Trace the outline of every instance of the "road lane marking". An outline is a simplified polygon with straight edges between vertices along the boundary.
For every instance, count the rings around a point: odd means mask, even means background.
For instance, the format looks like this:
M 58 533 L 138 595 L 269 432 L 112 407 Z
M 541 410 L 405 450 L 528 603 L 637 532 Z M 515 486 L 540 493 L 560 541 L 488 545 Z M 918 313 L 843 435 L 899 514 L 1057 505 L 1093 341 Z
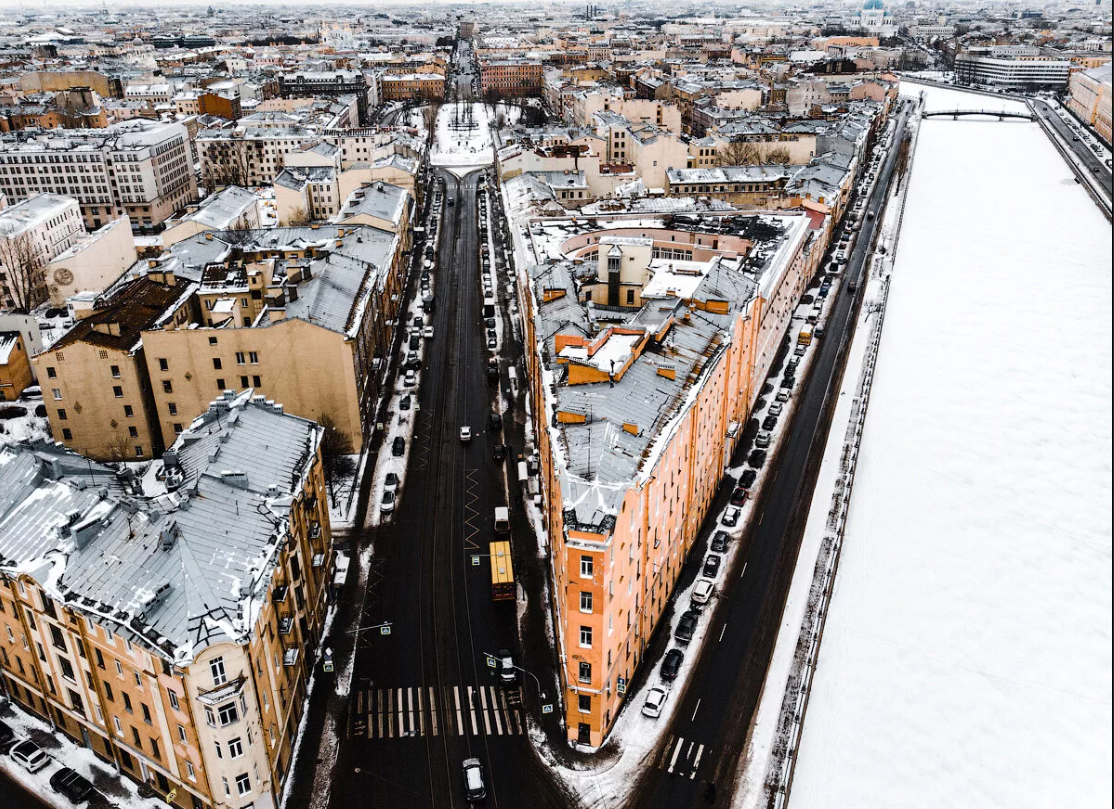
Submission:
M 722 629 L 717 642 L 722 642 L 726 629 L 726 621 L 723 625 Z
M 394 721 L 393 698 L 393 689 L 387 689 L 387 704 L 388 738 L 394 738 Z
M 360 689 L 358 692 L 357 707 L 357 711 L 356 711 L 358 715 L 364 713 L 364 690 Z
M 396 691 L 397 706 L 398 722 L 398 735 L 401 737 L 406 734 L 405 711 L 402 688 L 398 688 Z
M 430 715 L 431 729 L 433 737 L 438 735 L 438 721 L 437 706 L 433 687 L 428 688 Z
M 674 748 L 673 755 L 668 768 L 667 772 L 672 773 L 675 767 L 677 759 L 684 741 L 683 738 L 678 738 L 677 744 Z
M 744 564 L 739 578 L 742 579 L 745 574 L 748 562 L 745 562 Z
M 459 686 L 453 686 L 456 708 L 456 712 L 458 735 L 464 735 L 462 711 L 460 697 Z
M 478 687 L 481 703 L 481 714 L 486 735 L 490 736 L 491 732 L 490 719 L 488 713 L 488 706 L 486 690 L 482 686 Z
M 704 749 L 704 745 L 700 744 L 696 757 L 694 762 L 692 771 L 690 775 L 690 780 L 694 780 L 698 769 L 700 764 L 701 759 Z
M 674 737 L 671 733 L 666 746 L 663 750 L 658 765 L 658 769 L 663 769 L 673 743 Z
M 478 735 L 478 728 L 474 695 L 472 686 L 467 686 L 467 699 L 470 712 L 471 726 L 473 735 Z
M 489 687 L 491 692 L 492 713 L 493 712 L 497 735 L 503 735 L 502 720 L 498 696 L 494 687 Z
M 694 721 L 702 700 L 699 697 L 698 699 L 692 715 L 690 721 Z M 691 750 L 691 744 L 690 747 Z
M 409 731 L 412 735 L 415 730 L 414 697 L 413 688 L 408 686 L 407 691 L 408 719 Z

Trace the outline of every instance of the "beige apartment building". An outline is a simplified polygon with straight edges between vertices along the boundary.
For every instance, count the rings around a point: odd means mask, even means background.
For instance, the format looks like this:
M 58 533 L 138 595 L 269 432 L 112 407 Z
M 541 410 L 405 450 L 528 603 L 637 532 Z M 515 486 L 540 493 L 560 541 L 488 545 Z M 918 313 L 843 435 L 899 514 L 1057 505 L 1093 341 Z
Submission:
M 561 244 L 564 258 L 533 267 L 519 298 L 525 302 L 526 344 L 540 346 L 526 357 L 529 383 L 538 408 L 535 415 L 545 520 L 552 562 L 555 621 L 569 740 L 595 749 L 604 742 L 701 525 L 813 267 L 809 218 L 795 214 L 725 217 L 710 231 L 650 227 L 645 223 L 579 234 Z
M 6 691 L 18 706 L 48 722 L 109 765 L 153 789 L 165 804 L 183 809 L 270 809 L 277 806 L 288 776 L 307 686 L 322 636 L 333 556 L 320 455 L 321 428 L 249 392 L 220 397 L 147 472 L 142 483 L 121 478 L 112 470 L 47 443 L 0 448 L 0 462 L 8 472 L 0 480 L 0 666 Z
M 358 224 L 353 225 L 202 233 L 179 242 L 153 264 L 147 276 L 113 289 L 55 345 L 34 359 L 54 437 L 68 447 L 99 460 L 142 459 L 156 456 L 225 390 L 253 390 L 283 404 L 292 413 L 315 420 L 329 415 L 359 449 L 370 432 L 383 367 L 399 305 L 406 258 L 403 248 L 407 235 Z
M 128 216 L 134 228 L 147 231 L 158 230 L 167 218 L 196 198 L 197 188 L 190 156 L 189 135 L 181 123 L 160 123 L 138 119 L 115 124 L 105 129 L 52 131 L 30 137 L 16 132 L 0 138 L 0 189 L 11 201 L 20 201 L 45 192 L 78 199 L 87 229 L 95 229 L 121 216 Z
M 51 303 L 55 306 L 64 306 L 67 298 L 80 292 L 100 293 L 118 280 L 137 260 L 135 241 L 128 218 L 124 216 L 110 222 L 93 232 L 79 237 L 71 246 L 51 260 L 46 268 L 46 279 Z
M 46 300 L 48 292 L 47 264 L 69 248 L 85 233 L 79 205 L 75 199 L 49 194 L 39 194 L 0 211 L 0 307 L 28 311 Z

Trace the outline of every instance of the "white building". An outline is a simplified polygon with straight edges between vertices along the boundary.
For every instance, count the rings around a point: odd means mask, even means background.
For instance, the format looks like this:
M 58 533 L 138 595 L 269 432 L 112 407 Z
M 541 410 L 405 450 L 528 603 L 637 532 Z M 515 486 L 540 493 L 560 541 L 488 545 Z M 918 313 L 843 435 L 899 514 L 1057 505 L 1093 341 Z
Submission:
M 866 0 L 861 10 L 856 13 L 856 21 L 854 27 L 859 31 L 867 35 L 883 39 L 896 36 L 898 28 L 890 11 L 885 8 L 882 0 Z
M 1026 90 L 1044 87 L 1049 88 L 1062 88 L 1067 85 L 1072 64 L 1069 60 L 1040 58 L 1033 56 L 1021 55 L 998 48 L 972 48 L 956 56 L 955 63 L 956 82 L 966 85 L 980 85 L 1006 89 Z
M 75 199 L 49 194 L 41 194 L 17 204 L 0 212 L 0 306 L 9 309 L 29 309 L 46 300 L 46 265 L 76 242 L 85 232 L 78 203 Z

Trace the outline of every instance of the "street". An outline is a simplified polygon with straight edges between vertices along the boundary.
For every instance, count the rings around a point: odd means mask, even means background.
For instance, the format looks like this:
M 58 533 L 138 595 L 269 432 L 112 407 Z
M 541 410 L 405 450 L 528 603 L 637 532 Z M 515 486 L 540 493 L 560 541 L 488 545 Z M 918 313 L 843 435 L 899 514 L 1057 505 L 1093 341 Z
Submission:
M 1062 138 L 1067 146 L 1071 148 L 1076 159 L 1092 174 L 1104 191 L 1108 204 L 1112 198 L 1112 171 L 1079 137 L 1078 133 L 1062 119 L 1053 106 L 1038 98 L 1031 98 L 1030 102 L 1035 112 L 1041 116 Z
M 445 217 L 434 278 L 437 307 L 432 319 L 435 337 L 427 341 L 409 466 L 402 475 L 402 496 L 391 520 L 372 533 L 375 551 L 359 625 L 393 624 L 389 636 L 375 629 L 359 636 L 349 704 L 349 722 L 341 745 L 331 803 L 334 807 L 465 807 L 460 763 L 471 756 L 482 760 L 487 774 L 488 807 L 559 807 L 565 803 L 531 750 L 522 699 L 536 699 L 529 676 L 515 688 L 501 688 L 484 654 L 516 647 L 516 603 L 493 601 L 487 545 L 494 537 L 493 508 L 506 504 L 500 465 L 493 460 L 492 447 L 502 439 L 489 428 L 494 389 L 486 380 L 487 355 L 482 332 L 477 233 L 476 192 L 482 173 L 475 171 L 461 180 L 445 172 Z M 463 443 L 458 432 L 463 425 L 472 427 L 472 441 Z
M 866 209 L 876 214 L 864 223 L 843 275 L 843 289 L 827 321 L 827 329 L 811 371 L 796 393 L 801 399 L 783 446 L 771 462 L 777 465 L 748 537 L 746 551 L 724 578 L 719 597 L 728 602 L 720 606 L 677 710 L 650 767 L 643 775 L 632 805 L 665 809 L 697 806 L 710 797 L 709 784 L 717 785 L 715 805 L 729 806 L 734 775 L 761 692 L 797 557 L 806 514 L 800 506 L 809 502 L 828 425 L 827 392 L 838 389 L 845 344 L 849 344 L 858 295 L 848 290 L 848 283 L 860 280 L 893 173 L 898 149 L 892 148 Z M 694 577 L 720 509 L 725 505 L 729 487 L 724 487 L 709 513 L 700 538 L 677 587 L 682 588 Z M 899 143 L 907 113 L 901 113 L 893 141 Z M 651 654 L 660 654 L 667 639 L 658 634 Z

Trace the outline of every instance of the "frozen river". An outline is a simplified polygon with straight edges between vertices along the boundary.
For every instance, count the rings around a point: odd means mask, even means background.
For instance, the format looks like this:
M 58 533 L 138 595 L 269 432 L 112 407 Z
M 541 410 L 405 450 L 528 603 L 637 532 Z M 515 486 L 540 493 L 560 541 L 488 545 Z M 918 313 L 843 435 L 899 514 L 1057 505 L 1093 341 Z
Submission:
M 923 122 L 839 570 L 809 705 L 790 802 L 792 807 L 995 807 L 1110 806 L 1111 791 L 1111 229 L 1036 123 L 935 119 Z M 1011 102 L 928 88 L 929 109 L 979 108 Z

